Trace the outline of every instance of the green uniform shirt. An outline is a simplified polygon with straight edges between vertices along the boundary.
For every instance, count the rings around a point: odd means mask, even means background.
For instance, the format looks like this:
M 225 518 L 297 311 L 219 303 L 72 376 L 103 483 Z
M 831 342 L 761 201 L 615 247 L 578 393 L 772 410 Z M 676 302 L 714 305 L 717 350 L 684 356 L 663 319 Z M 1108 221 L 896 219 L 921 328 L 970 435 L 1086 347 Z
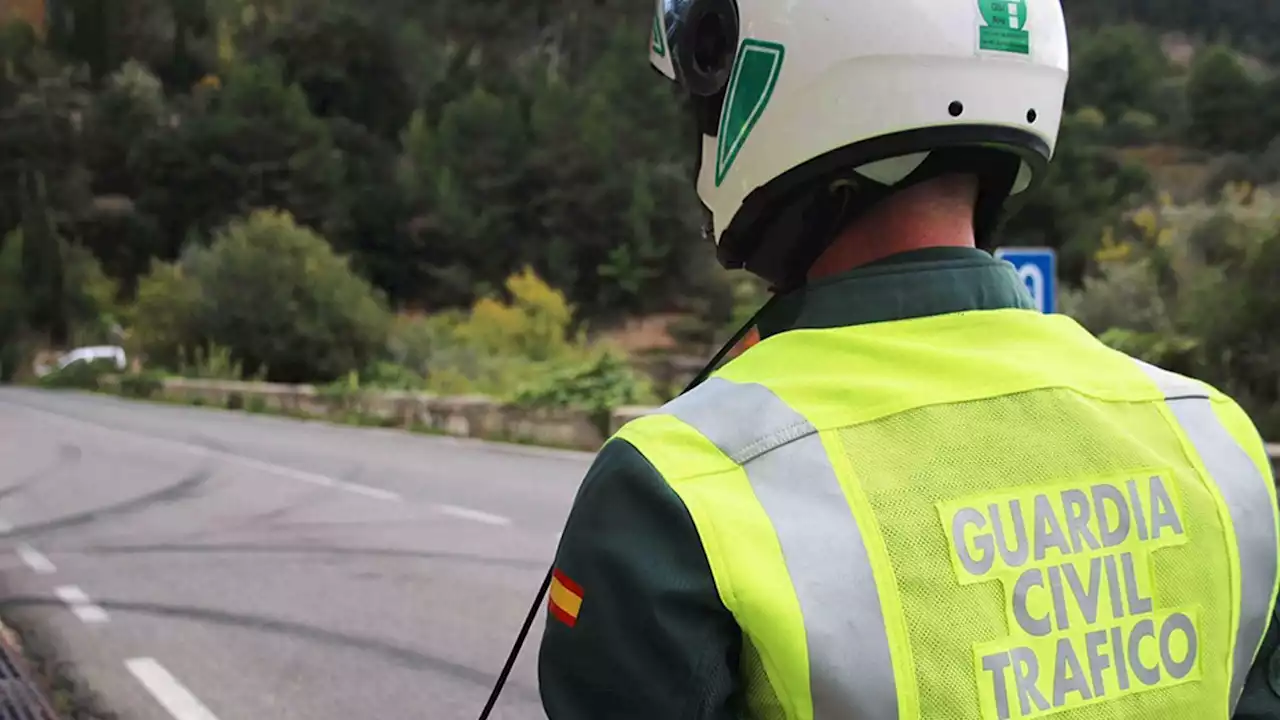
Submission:
M 681 500 L 643 456 L 626 441 L 613 440 L 601 450 L 581 486 L 566 524 L 555 566 L 581 593 L 582 600 L 573 626 L 550 616 L 539 653 L 540 692 L 549 720 L 736 720 L 742 716 L 739 672 L 740 630 L 721 602 L 695 526 Z M 969 248 L 935 248 L 902 253 L 808 286 L 776 302 L 757 322 L 762 338 L 791 329 L 837 327 L 975 310 L 1033 307 L 1030 295 L 1012 269 L 986 252 Z M 1280 640 L 1273 622 L 1250 676 L 1235 718 L 1280 718 Z

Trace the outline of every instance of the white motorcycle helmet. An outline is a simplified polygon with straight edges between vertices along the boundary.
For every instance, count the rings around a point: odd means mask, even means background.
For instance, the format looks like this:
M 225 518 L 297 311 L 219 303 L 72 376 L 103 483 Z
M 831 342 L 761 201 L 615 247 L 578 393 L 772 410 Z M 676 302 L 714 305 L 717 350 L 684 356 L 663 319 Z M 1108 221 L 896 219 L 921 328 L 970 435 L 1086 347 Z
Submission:
M 707 215 L 706 230 L 724 267 L 747 269 L 783 289 L 803 282 L 803 274 L 844 225 L 895 190 L 950 172 L 973 172 L 981 180 L 975 227 L 980 246 L 988 240 L 1002 216 L 1006 199 L 1032 188 L 1045 172 L 1057 140 L 1068 73 L 1068 44 L 1061 0 L 657 0 L 650 47 L 651 65 L 677 85 L 690 101 L 697 125 L 697 190 Z

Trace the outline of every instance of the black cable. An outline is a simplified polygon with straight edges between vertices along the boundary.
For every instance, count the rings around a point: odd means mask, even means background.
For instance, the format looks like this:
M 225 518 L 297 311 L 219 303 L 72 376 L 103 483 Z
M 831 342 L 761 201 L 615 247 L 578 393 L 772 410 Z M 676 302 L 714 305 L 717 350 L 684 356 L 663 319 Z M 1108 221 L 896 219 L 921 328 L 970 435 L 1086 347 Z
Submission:
M 686 394 L 706 380 L 720 365 L 724 358 L 756 325 L 758 318 L 766 312 L 774 303 L 779 295 L 774 295 L 741 326 L 716 354 L 677 396 Z
M 488 719 L 506 682 L 527 637 L 529 631 L 538 614 L 550 585 L 554 570 L 553 565 L 547 573 L 519 632 L 482 712 L 477 720 Z M 686 394 L 704 381 L 716 370 L 723 359 L 754 327 L 758 318 L 770 307 L 778 296 L 775 295 L 768 300 L 733 336 L 681 392 L 680 395 Z

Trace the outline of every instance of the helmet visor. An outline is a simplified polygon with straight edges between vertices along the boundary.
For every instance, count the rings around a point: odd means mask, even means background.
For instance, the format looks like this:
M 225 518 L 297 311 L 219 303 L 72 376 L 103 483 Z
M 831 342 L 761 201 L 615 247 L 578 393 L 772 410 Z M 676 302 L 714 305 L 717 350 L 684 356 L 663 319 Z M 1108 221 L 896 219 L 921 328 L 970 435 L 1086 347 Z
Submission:
M 657 0 L 658 12 L 662 20 L 662 28 L 665 35 L 664 39 L 667 47 L 672 47 L 682 28 L 682 24 L 687 15 L 687 10 L 694 0 Z
M 687 13 L 687 9 L 693 0 L 655 0 L 655 12 L 651 53 L 651 60 L 658 69 L 681 86 L 685 84 L 676 56 L 677 41 L 680 36 Z
M 691 93 L 704 96 L 719 94 L 727 81 L 738 41 L 737 3 L 732 0 L 709 1 L 685 0 L 656 0 L 660 20 L 660 28 L 655 28 L 654 52 L 663 47 L 670 62 L 670 77 Z

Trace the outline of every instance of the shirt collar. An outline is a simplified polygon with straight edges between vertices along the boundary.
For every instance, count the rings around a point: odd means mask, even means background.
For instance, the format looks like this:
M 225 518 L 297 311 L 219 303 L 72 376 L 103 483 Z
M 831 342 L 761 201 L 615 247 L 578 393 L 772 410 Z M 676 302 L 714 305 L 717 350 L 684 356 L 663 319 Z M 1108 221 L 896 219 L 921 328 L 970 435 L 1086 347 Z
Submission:
M 760 316 L 757 323 L 761 338 L 792 329 L 820 329 L 898 320 L 968 311 L 1007 309 L 1035 309 L 1029 292 L 1011 265 L 995 258 L 988 252 L 974 248 L 942 247 L 903 252 L 810 284 L 777 298 Z

